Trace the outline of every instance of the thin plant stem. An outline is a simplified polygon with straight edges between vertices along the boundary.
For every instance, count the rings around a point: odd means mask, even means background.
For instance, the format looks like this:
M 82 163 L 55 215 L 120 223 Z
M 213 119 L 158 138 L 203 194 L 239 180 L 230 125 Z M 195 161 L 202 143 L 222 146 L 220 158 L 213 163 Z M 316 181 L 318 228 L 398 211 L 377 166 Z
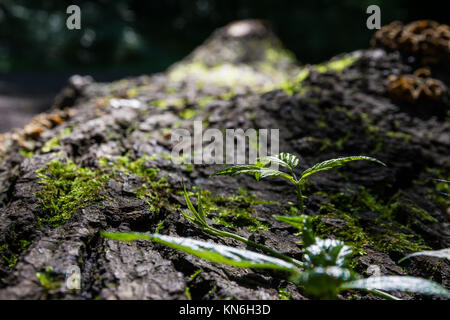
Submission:
M 302 193 L 301 188 L 301 184 L 297 183 L 295 185 L 297 197 L 298 199 L 298 204 L 301 214 L 304 214 L 304 206 Z

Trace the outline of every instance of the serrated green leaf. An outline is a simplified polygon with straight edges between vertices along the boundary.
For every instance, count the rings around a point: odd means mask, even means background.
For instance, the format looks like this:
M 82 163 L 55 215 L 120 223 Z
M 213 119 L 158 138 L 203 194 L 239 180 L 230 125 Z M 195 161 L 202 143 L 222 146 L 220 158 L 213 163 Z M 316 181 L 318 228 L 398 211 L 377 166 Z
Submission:
M 412 257 L 419 256 L 429 256 L 433 257 L 444 258 L 450 260 L 450 248 L 446 248 L 446 249 L 431 251 L 433 250 L 417 252 L 410 254 L 399 260 L 399 262 L 401 262 Z
M 261 168 L 260 171 L 260 178 L 275 177 L 282 177 L 289 180 L 292 180 L 292 177 L 289 175 L 285 173 L 274 169 L 268 168 Z
M 345 157 L 327 160 L 317 164 L 303 172 L 300 180 L 304 179 L 310 175 L 315 173 L 332 169 L 337 168 L 342 166 L 348 162 L 352 161 L 363 160 L 375 162 L 380 164 L 384 166 L 386 166 L 384 163 L 374 158 L 365 156 L 348 156 L 350 157 Z
M 200 241 L 188 238 L 175 237 L 156 234 L 130 233 L 109 233 L 103 232 L 102 236 L 110 239 L 123 241 L 144 240 L 150 240 L 190 254 L 213 262 L 226 264 L 237 267 L 250 268 L 260 268 L 280 270 L 297 273 L 300 271 L 292 264 L 279 259 L 251 251 L 225 246 L 203 241 Z
M 252 174 L 259 173 L 261 169 L 261 167 L 260 166 L 252 165 L 235 165 L 237 166 L 232 166 L 216 172 L 211 175 L 211 176 L 224 175 L 229 175 L 248 174 Z
M 435 282 L 425 279 L 406 276 L 382 276 L 380 277 L 369 277 L 371 278 L 357 280 L 345 283 L 341 287 L 344 289 L 365 289 L 369 290 L 376 289 L 388 291 L 395 290 L 428 295 L 435 295 L 450 298 L 450 292 Z
M 258 181 L 260 178 L 275 177 L 282 177 L 291 181 L 292 181 L 292 177 L 285 173 L 274 169 L 256 166 L 254 165 L 240 165 L 234 166 L 215 172 L 212 176 L 221 175 L 227 175 L 248 174 L 255 175 L 255 177 Z
M 348 259 L 352 252 L 350 247 L 346 245 L 341 241 L 333 239 L 324 239 L 316 238 L 315 243 L 309 246 L 305 250 L 304 258 L 305 260 L 305 266 L 309 268 L 322 267 L 336 266 L 343 267 L 347 265 Z
M 272 156 L 268 156 L 261 159 L 267 163 L 274 163 L 290 169 L 291 170 L 293 170 L 299 163 L 299 158 L 294 155 L 287 153 L 280 153 L 280 154 Z

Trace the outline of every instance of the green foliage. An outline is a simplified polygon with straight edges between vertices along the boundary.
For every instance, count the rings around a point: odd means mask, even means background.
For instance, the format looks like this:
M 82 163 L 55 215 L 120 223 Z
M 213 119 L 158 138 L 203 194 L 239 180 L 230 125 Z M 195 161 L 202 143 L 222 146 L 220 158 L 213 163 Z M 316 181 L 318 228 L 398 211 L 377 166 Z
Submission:
M 450 205 L 450 182 L 449 184 L 450 177 L 448 173 L 443 170 L 435 168 L 427 168 L 426 176 L 425 180 L 427 183 L 432 185 L 432 188 L 428 189 L 428 198 L 429 198 L 441 204 L 444 210 Z
M 296 283 L 303 286 L 306 293 L 323 299 L 335 299 L 340 290 L 342 285 L 357 278 L 357 274 L 348 269 L 335 266 L 331 266 L 327 267 L 318 267 L 311 269 L 309 269 L 302 273 L 298 276 L 291 279 Z
M 301 70 L 300 71 L 293 81 L 287 80 L 281 83 L 280 88 L 284 91 L 289 95 L 293 95 L 293 94 L 301 91 L 302 87 L 302 82 L 308 78 L 310 72 L 308 68 L 305 68 Z
M 322 64 L 314 65 L 314 68 L 320 73 L 324 73 L 330 70 L 334 71 L 339 72 L 350 66 L 358 60 L 358 57 L 350 55 L 347 55 L 341 59 L 331 61 L 325 64 Z
M 347 259 L 353 251 L 341 241 L 332 239 L 324 239 L 316 238 L 315 243 L 310 245 L 306 247 L 304 257 L 305 262 L 305 266 L 312 269 L 316 267 L 325 267 L 334 266 L 345 267 L 347 264 Z
M 337 209 L 331 204 L 329 206 L 329 210 L 327 214 L 321 214 L 311 218 L 312 227 L 315 233 L 319 236 L 328 237 L 333 235 L 349 244 L 353 249 L 354 255 L 360 255 L 365 253 L 363 246 L 367 244 L 373 244 L 373 242 L 368 235 L 359 224 L 357 215 L 353 215 Z M 342 228 L 337 228 L 331 224 L 327 223 L 330 221 L 342 221 L 344 225 Z M 323 213 L 323 205 L 319 210 Z
M 31 151 L 27 151 L 23 149 L 19 149 L 19 153 L 23 156 L 27 158 L 29 158 L 33 156 L 35 154 Z
M 291 300 L 292 298 L 292 294 L 287 291 L 288 290 L 282 289 L 280 288 L 278 291 L 279 299 L 282 300 Z
M 428 256 L 432 257 L 443 258 L 449 260 L 450 260 L 450 248 L 445 248 L 447 249 L 436 250 L 430 251 L 432 250 L 417 252 L 410 254 L 399 260 L 399 262 L 401 262 L 412 257 L 419 256 Z
M 0 253 L 3 260 L 9 268 L 13 268 L 18 261 L 20 255 L 26 251 L 31 242 L 27 240 L 23 239 L 18 240 L 14 237 L 9 243 L 5 243 L 0 246 Z
M 295 187 L 296 192 L 301 213 L 304 213 L 302 189 L 308 177 L 313 174 L 323 171 L 329 170 L 340 167 L 351 161 L 363 160 L 375 162 L 385 166 L 384 163 L 374 158 L 365 156 L 351 156 L 327 160 L 314 165 L 314 166 L 303 171 L 298 178 L 294 172 L 300 161 L 296 156 L 288 153 L 281 153 L 277 155 L 265 157 L 257 159 L 253 165 L 240 165 L 232 166 L 214 173 L 213 176 L 220 175 L 228 175 L 247 174 L 254 175 L 255 179 L 258 181 L 263 178 L 270 177 L 281 177 L 291 182 Z M 291 173 L 286 173 L 278 170 L 278 169 L 269 168 L 266 166 L 272 164 L 279 165 L 288 169 Z
M 192 282 L 202 271 L 203 273 L 203 270 L 201 269 L 199 269 L 191 275 L 189 276 L 191 277 L 189 277 Z
M 294 259 L 284 255 L 277 251 L 242 237 L 233 233 L 228 232 L 217 229 L 209 225 L 206 220 L 207 213 L 204 207 L 203 196 L 202 198 L 201 192 L 197 192 L 197 204 L 198 210 L 196 210 L 191 201 L 185 187 L 183 182 L 183 192 L 186 203 L 190 213 L 182 211 L 181 212 L 186 219 L 200 228 L 205 232 L 215 236 L 231 238 L 263 251 L 276 257 L 294 264 L 298 266 L 302 266 L 302 264 Z
M 192 203 L 183 183 L 183 193 L 189 212 L 181 212 L 187 220 L 211 235 L 232 238 L 265 253 L 263 254 L 188 238 L 173 237 L 157 234 L 127 233 L 101 233 L 105 237 L 121 241 L 150 240 L 213 262 L 226 264 L 237 267 L 250 268 L 260 268 L 287 271 L 290 275 L 290 280 L 302 287 L 307 294 L 324 299 L 335 299 L 340 291 L 351 289 L 363 289 L 387 299 L 399 299 L 380 290 L 397 290 L 448 297 L 450 293 L 438 284 L 427 280 L 410 277 L 375 277 L 364 279 L 350 268 L 349 260 L 353 251 L 341 241 L 332 239 L 323 239 L 316 237 L 313 231 L 313 218 L 305 215 L 295 216 L 273 216 L 279 220 L 285 222 L 298 229 L 303 241 L 304 247 L 303 263 L 263 245 L 244 238 L 238 235 L 217 229 L 208 224 L 208 215 L 201 192 L 197 192 L 197 209 Z M 298 158 L 288 154 L 280 154 L 274 158 L 270 157 L 259 159 L 251 166 L 236 166 L 223 170 L 215 174 L 230 174 L 249 173 L 254 174 L 257 179 L 261 178 L 266 165 L 272 162 L 290 170 L 292 175 L 285 173 L 296 183 L 314 173 L 338 167 L 349 161 L 360 160 L 368 160 L 382 163 L 375 159 L 366 157 L 348 157 L 322 162 L 303 172 L 299 179 L 295 176 L 294 169 L 300 163 Z M 285 291 L 279 290 L 280 298 L 288 298 Z M 187 297 L 192 298 L 188 287 L 185 292 Z
M 129 153 L 119 157 L 113 161 L 105 158 L 99 160 L 101 166 L 105 169 L 112 169 L 113 176 L 117 176 L 121 173 L 126 175 L 130 175 L 132 174 L 142 179 L 145 182 L 136 191 L 137 197 L 147 202 L 150 211 L 152 212 L 159 213 L 164 206 L 168 205 L 167 196 L 171 189 L 166 177 L 159 178 L 158 175 L 160 170 L 156 168 L 152 168 L 148 166 L 148 162 L 153 159 L 150 157 L 144 157 L 134 160 L 130 159 Z
M 357 191 L 344 190 L 336 193 L 316 192 L 315 196 L 323 199 L 319 209 L 320 215 L 313 216 L 313 228 L 318 236 L 327 236 L 331 234 L 351 245 L 354 250 L 354 254 L 365 254 L 363 246 L 369 244 L 386 253 L 410 251 L 418 251 L 430 249 L 419 235 L 413 233 L 413 226 L 421 221 L 434 221 L 433 217 L 409 200 L 401 196 L 401 193 L 396 194 L 386 201 L 382 201 L 378 196 L 368 189 L 362 187 Z M 384 228 L 383 232 L 372 232 L 364 229 L 359 221 L 359 212 L 366 211 L 375 212 L 380 215 L 376 220 L 378 226 Z M 337 228 L 327 221 L 339 221 L 343 222 L 343 227 Z
M 179 113 L 179 114 L 182 119 L 188 120 L 193 118 L 197 115 L 198 111 L 194 109 L 186 108 Z
M 289 180 L 292 178 L 289 175 L 283 172 L 273 169 L 261 167 L 260 163 L 253 165 L 241 165 L 230 167 L 226 169 L 217 172 L 212 175 L 231 175 L 246 174 L 250 174 L 255 176 L 256 180 L 260 180 L 261 178 L 272 177 L 282 177 Z
M 196 188 L 198 196 L 201 196 L 201 205 L 206 215 L 212 215 L 214 221 L 234 230 L 241 228 L 247 228 L 253 232 L 260 230 L 267 230 L 268 226 L 257 219 L 253 215 L 255 211 L 253 207 L 255 205 L 273 203 L 273 202 L 261 200 L 257 199 L 254 195 L 249 195 L 246 190 L 240 190 L 238 195 L 228 195 L 230 196 L 221 195 L 215 196 L 208 191 Z
M 42 187 L 41 191 L 36 194 L 39 199 L 40 204 L 46 213 L 46 217 L 39 217 L 39 223 L 49 223 L 55 227 L 64 223 L 72 217 L 72 215 L 80 209 L 97 202 L 103 199 L 100 193 L 109 177 L 103 174 L 99 171 L 95 171 L 87 168 L 79 168 L 76 164 L 69 160 L 65 162 L 55 160 L 47 163 L 46 168 L 37 170 L 36 174 Z
M 58 137 L 54 137 L 47 141 L 42 148 L 42 152 L 47 153 L 51 151 L 53 149 L 59 146 L 59 142 L 60 138 Z
M 42 148 L 42 152 L 47 153 L 51 151 L 55 148 L 61 145 L 59 143 L 62 138 L 70 134 L 72 130 L 71 128 L 66 128 L 62 133 L 57 136 L 52 138 L 46 142 Z
M 322 162 L 317 164 L 310 168 L 305 170 L 302 174 L 300 180 L 304 179 L 310 175 L 323 171 L 334 169 L 342 166 L 348 162 L 352 161 L 363 160 L 375 162 L 384 166 L 386 166 L 384 163 L 374 158 L 365 156 L 348 156 L 350 157 L 345 157 L 328 160 Z
M 236 267 L 272 269 L 286 271 L 292 273 L 297 272 L 297 268 L 292 264 L 282 260 L 247 250 L 240 249 L 192 239 L 188 238 L 174 237 L 157 234 L 125 233 L 109 233 L 103 232 L 102 235 L 107 238 L 124 241 L 143 240 L 150 240 L 173 248 L 213 262 L 231 265 Z
M 118 157 L 113 164 L 113 169 L 123 172 L 127 174 L 133 174 L 146 180 L 147 181 L 152 181 L 156 179 L 159 169 L 150 168 L 144 164 L 149 160 L 146 158 L 140 158 L 134 161 L 130 159 L 129 154 Z
M 374 246 L 380 250 L 386 252 L 393 252 L 402 253 L 405 251 L 418 251 L 423 250 L 431 248 L 426 245 L 423 239 L 418 237 L 413 234 L 408 234 L 394 231 L 389 229 L 385 229 L 382 233 L 375 235 L 371 237 L 374 242 Z
M 48 291 L 56 289 L 60 287 L 61 287 L 61 283 L 59 280 L 58 276 L 53 272 L 53 268 L 51 266 L 47 266 L 49 267 L 46 267 L 45 272 L 40 273 L 40 272 L 36 273 L 36 276 L 38 279 L 43 288 Z
M 10 268 L 14 267 L 18 260 L 18 255 L 15 253 L 10 251 L 9 247 L 10 246 L 6 243 L 1 246 L 0 247 L 0 253 L 2 254 L 2 258 L 8 266 Z
M 268 156 L 260 160 L 262 164 L 264 162 L 268 163 L 272 163 L 280 165 L 292 171 L 297 167 L 300 162 L 300 159 L 294 155 L 287 153 L 281 153 L 275 156 Z
M 397 290 L 429 295 L 435 295 L 444 297 L 450 299 L 450 292 L 436 283 L 426 279 L 406 276 L 382 276 L 378 277 L 371 277 L 342 284 L 343 289 L 366 289 L 371 290 L 376 289 L 390 291 Z

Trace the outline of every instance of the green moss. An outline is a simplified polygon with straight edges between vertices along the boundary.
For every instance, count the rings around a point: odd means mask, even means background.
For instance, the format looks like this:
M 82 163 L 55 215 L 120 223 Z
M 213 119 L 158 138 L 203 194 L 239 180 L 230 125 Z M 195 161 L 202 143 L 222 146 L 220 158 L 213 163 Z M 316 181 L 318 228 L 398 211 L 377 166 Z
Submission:
M 19 153 L 23 156 L 27 158 L 29 158 L 33 156 L 35 154 L 31 151 L 27 151 L 23 149 L 19 149 Z
M 181 98 L 171 97 L 170 97 L 166 99 L 154 100 L 150 104 L 158 108 L 162 109 L 166 109 L 171 106 L 177 107 L 180 108 L 185 106 L 186 104 L 186 100 Z
M 279 299 L 282 300 L 291 300 L 292 298 L 292 294 L 287 291 L 288 290 L 283 289 L 279 289 L 278 291 Z
M 386 213 L 391 214 L 383 217 L 391 220 L 396 219 L 398 220 L 402 218 L 397 216 L 399 211 L 402 211 L 406 213 L 406 220 L 409 226 L 425 221 L 435 223 L 439 221 L 428 213 L 428 212 L 411 201 L 407 200 L 402 201 L 398 201 L 389 206 L 391 210 Z
M 185 293 L 186 299 L 188 300 L 192 300 L 192 297 L 190 292 L 190 288 L 187 286 L 186 286 L 184 291 Z
M 44 289 L 48 291 L 56 289 L 62 286 L 58 276 L 53 272 L 53 268 L 51 266 L 47 266 L 49 267 L 46 267 L 45 271 L 41 273 L 36 273 L 36 277 L 37 277 L 41 285 Z
M 354 256 L 358 255 L 362 255 L 366 253 L 363 248 L 363 245 L 372 244 L 370 237 L 365 232 L 362 227 L 359 226 L 357 217 L 353 215 L 337 210 L 332 203 L 328 203 L 321 206 L 320 213 L 327 212 L 325 215 L 323 214 L 316 216 L 312 218 L 313 229 L 316 236 L 323 238 L 329 238 L 331 234 L 332 234 L 352 247 Z M 343 227 L 337 227 L 332 224 L 337 223 L 343 223 Z
M 127 174 L 133 174 L 137 176 L 142 178 L 147 181 L 150 182 L 154 181 L 158 175 L 159 169 L 149 167 L 144 164 L 150 159 L 143 157 L 145 158 L 140 158 L 136 160 L 131 160 L 128 153 L 126 155 L 118 157 L 117 158 L 113 164 L 112 162 L 112 167 L 114 170 L 118 170 Z
M 199 269 L 191 275 L 189 277 L 189 283 L 185 288 L 184 293 L 185 291 L 185 295 L 188 300 L 192 300 L 192 294 L 191 296 L 190 286 L 192 283 L 203 270 L 201 269 Z
M 320 73 L 324 73 L 330 70 L 334 71 L 339 72 L 350 66 L 358 60 L 358 58 L 354 56 L 350 55 L 346 55 L 341 59 L 331 61 L 325 64 L 320 64 L 312 66 Z
M 285 49 L 275 48 L 270 44 L 268 44 L 266 49 L 265 52 L 265 60 L 273 64 L 288 60 L 295 60 L 295 58 L 294 54 L 290 51 Z
M 232 89 L 220 95 L 220 99 L 223 100 L 229 100 L 235 97 L 236 95 L 236 93 Z
M 308 78 L 310 72 L 309 69 L 305 68 L 298 73 L 294 80 L 287 80 L 283 81 L 280 85 L 280 89 L 284 91 L 289 95 L 293 95 L 295 93 L 299 92 L 303 89 L 302 86 L 302 82 L 306 79 Z
M 297 216 L 299 213 L 298 214 L 299 210 L 297 206 L 292 206 L 292 205 L 289 207 L 288 214 L 292 216 Z
M 165 92 L 170 95 L 175 94 L 178 92 L 177 88 L 171 86 L 167 86 L 165 89 Z
M 398 139 L 401 139 L 405 141 L 405 142 L 409 142 L 411 138 L 411 136 L 412 135 L 401 132 L 393 131 L 388 131 L 387 133 L 386 131 L 386 136 Z
M 351 136 L 351 132 L 349 131 L 348 131 L 345 136 L 337 140 L 335 144 L 337 148 L 341 150 L 343 147 L 344 143 L 348 141 Z
M 153 157 L 147 157 L 139 158 L 135 160 L 131 160 L 128 154 L 118 157 L 115 161 L 111 162 L 107 159 L 100 159 L 100 164 L 105 168 L 111 168 L 113 172 L 113 176 L 116 176 L 120 172 L 127 175 L 133 174 L 141 178 L 145 182 L 136 191 L 136 196 L 148 203 L 150 212 L 160 213 L 161 208 L 165 207 L 169 210 L 173 211 L 175 209 L 174 205 L 168 203 L 168 196 L 171 191 L 170 186 L 165 176 L 160 178 L 158 176 L 160 170 L 156 168 L 151 168 L 147 166 L 147 162 L 155 158 Z
M 384 234 L 374 235 L 373 234 L 372 238 L 374 242 L 374 246 L 380 250 L 388 253 L 393 252 L 403 253 L 406 251 L 414 252 L 432 249 L 425 244 L 423 239 L 416 236 L 412 234 L 407 234 L 399 232 L 395 232 L 388 229 L 382 232 Z
M 9 243 L 5 243 L 0 246 L 0 253 L 3 260 L 9 268 L 13 268 L 16 264 L 18 261 L 19 256 L 25 252 L 31 243 L 30 241 L 22 239 L 18 240 L 15 238 Z
M 1 246 L 0 247 L 0 253 L 2 254 L 2 258 L 9 268 L 12 268 L 17 263 L 18 259 L 18 255 L 10 250 L 9 247 L 9 245 L 5 243 Z
M 134 98 L 138 96 L 139 94 L 139 88 L 135 87 L 133 88 L 131 88 L 126 91 L 126 94 L 128 98 Z
M 157 225 L 155 229 L 155 233 L 160 233 L 164 227 L 164 224 L 165 220 L 161 220 Z
M 188 120 L 194 118 L 198 113 L 198 111 L 194 109 L 187 108 L 183 110 L 179 113 L 179 114 L 182 119 Z
M 213 96 L 203 96 L 205 97 L 201 97 L 196 100 L 197 104 L 202 108 L 204 108 L 209 104 L 215 100 L 217 99 Z
M 255 212 L 254 205 L 273 203 L 275 202 L 259 200 L 253 195 L 249 195 L 247 190 L 240 189 L 238 195 L 224 196 L 213 196 L 211 192 L 197 188 L 197 192 L 201 192 L 205 209 L 207 213 L 214 215 L 213 220 L 231 229 L 247 228 L 251 231 L 264 230 L 268 230 L 267 224 L 263 223 L 254 217 Z
M 329 194 L 322 192 L 315 193 L 325 199 L 319 209 L 320 215 L 313 217 L 314 229 L 318 236 L 327 237 L 331 234 L 351 245 L 358 256 L 364 253 L 363 246 L 369 244 L 384 252 L 394 252 L 416 251 L 429 249 L 422 237 L 414 233 L 411 228 L 422 221 L 436 222 L 434 218 L 416 204 L 401 197 L 401 193 L 395 194 L 389 201 L 384 202 L 363 187 L 357 193 L 349 191 Z M 361 226 L 359 222 L 358 213 L 368 211 L 379 213 L 379 218 L 375 221 L 384 230 L 372 233 Z M 345 227 L 335 227 L 336 223 L 345 225 Z
M 62 138 L 70 134 L 72 130 L 71 128 L 66 128 L 62 133 L 55 137 L 47 141 L 42 148 L 42 152 L 47 153 L 54 149 L 55 148 L 60 146 L 60 144 L 59 143 Z
M 317 121 L 317 125 L 322 128 L 324 128 L 328 127 L 328 126 L 326 122 L 322 120 L 318 120 L 320 121 Z
M 195 164 L 191 164 L 187 163 L 189 164 L 182 164 L 182 165 L 185 169 L 185 171 L 189 173 L 193 172 L 195 166 L 193 165 Z
M 202 272 L 204 271 L 201 269 L 199 269 L 191 275 L 190 274 L 190 278 L 189 276 L 190 281 L 196 280 L 194 279 Z
M 97 202 L 104 198 L 99 195 L 109 177 L 103 174 L 99 170 L 95 171 L 88 168 L 81 168 L 69 160 L 65 162 L 53 161 L 47 163 L 46 168 L 37 170 L 36 173 L 39 179 L 39 183 L 43 186 L 41 191 L 36 194 L 39 199 L 40 204 L 46 213 L 46 217 L 39 217 L 39 223 L 49 223 L 55 227 L 64 223 L 72 217 L 72 215 L 80 209 Z
M 53 138 L 52 138 L 46 142 L 42 148 L 42 152 L 46 153 L 51 151 L 54 147 L 55 148 L 59 146 L 60 137 L 58 136 Z

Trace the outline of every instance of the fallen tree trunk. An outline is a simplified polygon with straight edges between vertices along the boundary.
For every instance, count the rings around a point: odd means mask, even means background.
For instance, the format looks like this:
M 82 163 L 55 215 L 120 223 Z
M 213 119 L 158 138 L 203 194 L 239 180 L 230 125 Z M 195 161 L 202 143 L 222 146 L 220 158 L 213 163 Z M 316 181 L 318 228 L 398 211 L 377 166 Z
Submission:
M 314 177 L 307 186 L 306 213 L 314 218 L 314 229 L 319 236 L 343 240 L 354 248 L 354 269 L 363 274 L 375 264 L 384 275 L 410 275 L 431 278 L 450 289 L 450 267 L 449 262 L 430 257 L 416 257 L 401 263 L 397 261 L 408 253 L 425 249 L 442 249 L 450 246 L 450 223 L 449 200 L 441 192 L 448 192 L 448 185 L 436 179 L 448 180 L 450 143 L 448 115 L 449 99 L 445 83 L 449 78 L 449 70 L 440 65 L 430 69 L 444 86 L 440 95 L 428 97 L 426 92 L 407 97 L 411 90 L 402 83 L 398 87 L 388 77 L 412 74 L 418 67 L 401 54 L 380 49 L 368 49 L 338 56 L 321 65 L 301 66 L 263 22 L 249 21 L 232 24 L 219 30 L 189 56 L 162 74 L 127 79 L 107 84 L 93 82 L 86 78 L 73 78 L 71 84 L 59 97 L 52 112 L 38 116 L 26 128 L 2 135 L 0 183 L 1 194 L 0 225 L 0 299 L 184 299 L 188 296 L 197 299 L 278 299 L 280 289 L 289 293 L 293 299 L 308 299 L 302 291 L 277 273 L 228 267 L 201 260 L 159 245 L 143 241 L 124 243 L 105 239 L 100 236 L 101 230 L 152 232 L 212 241 L 243 248 L 242 243 L 208 235 L 186 221 L 179 211 L 186 210 L 181 184 L 182 179 L 189 190 L 203 193 L 209 210 L 210 223 L 220 229 L 229 230 L 300 260 L 303 248 L 294 229 L 272 217 L 295 211 L 296 192 L 276 180 L 256 182 L 250 177 L 208 177 L 223 165 L 178 164 L 171 160 L 173 130 L 183 128 L 192 132 L 194 120 L 201 121 L 204 129 L 250 128 L 261 129 L 279 128 L 279 151 L 299 155 L 301 170 L 332 157 L 361 154 L 376 157 L 388 165 L 382 168 L 361 163 L 339 169 L 339 173 L 322 173 Z M 66 277 L 75 269 L 80 271 L 81 288 L 75 291 L 66 285 Z M 362 292 L 356 296 L 362 299 L 375 299 L 373 295 Z M 421 298 L 400 293 L 396 294 L 404 299 Z

